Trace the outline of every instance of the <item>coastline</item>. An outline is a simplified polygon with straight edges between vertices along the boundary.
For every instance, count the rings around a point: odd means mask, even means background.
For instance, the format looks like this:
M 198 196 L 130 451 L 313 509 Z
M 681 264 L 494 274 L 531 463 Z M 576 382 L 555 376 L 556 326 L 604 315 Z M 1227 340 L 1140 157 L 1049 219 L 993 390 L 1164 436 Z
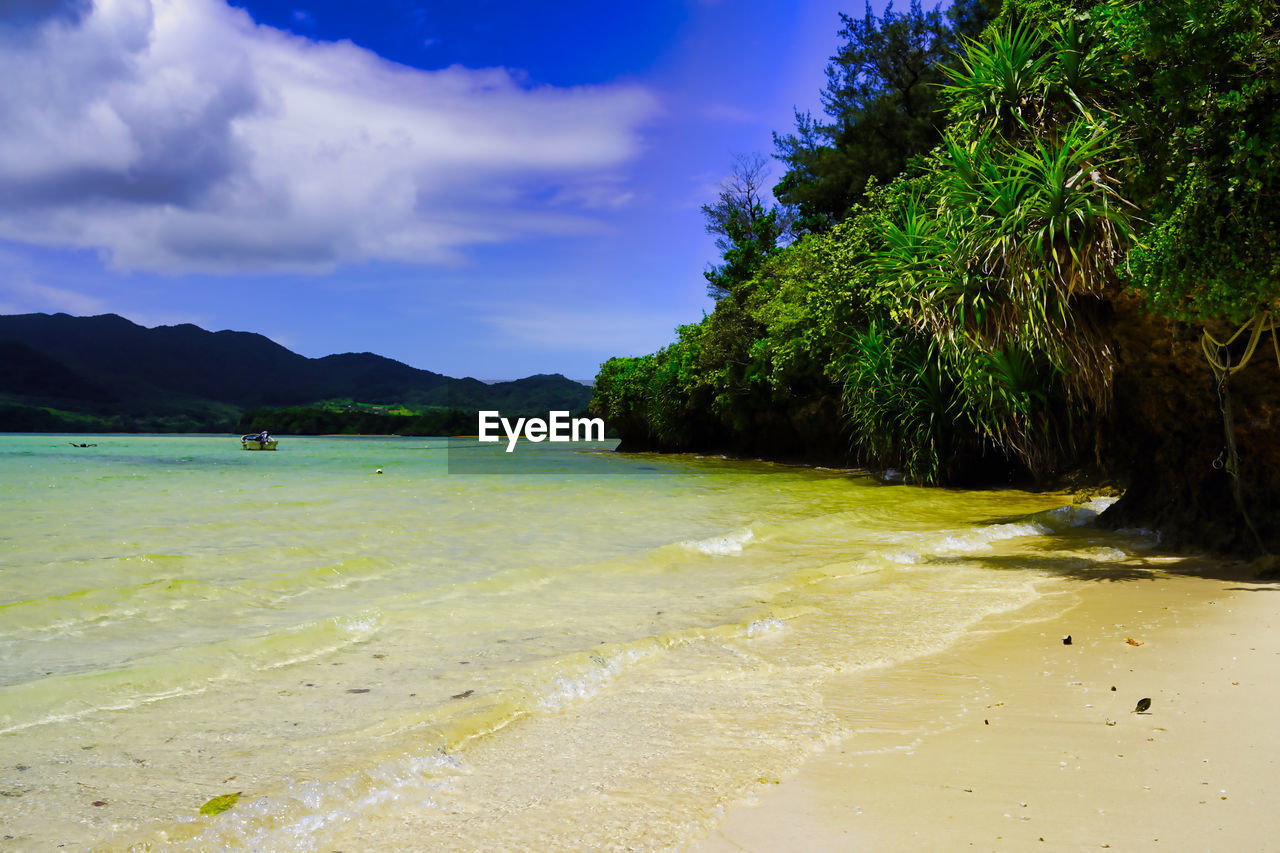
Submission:
M 827 706 L 845 717 L 856 734 L 805 762 L 796 773 L 729 809 L 717 829 L 691 849 L 706 853 L 820 850 L 1009 850 L 1146 849 L 1269 850 L 1280 827 L 1273 805 L 1280 792 L 1280 736 L 1273 729 L 1279 694 L 1280 584 L 1255 581 L 1248 566 L 1216 563 L 1207 559 L 1151 557 L 1132 560 L 1108 572 L 1069 581 L 1029 608 L 990 619 L 949 650 L 889 670 L 841 677 L 827 687 Z M 1151 698 L 1149 712 L 1133 712 L 1141 698 Z

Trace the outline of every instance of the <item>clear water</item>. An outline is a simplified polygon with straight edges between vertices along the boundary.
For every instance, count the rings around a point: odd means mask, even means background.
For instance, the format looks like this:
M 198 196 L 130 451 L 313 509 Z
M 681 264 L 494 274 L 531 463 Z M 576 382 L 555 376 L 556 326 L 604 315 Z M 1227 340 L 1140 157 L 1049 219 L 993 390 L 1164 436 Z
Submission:
M 822 703 L 821 685 L 834 674 L 888 665 L 946 647 L 984 616 L 1029 604 L 1058 580 L 1042 565 L 1045 548 L 1093 562 L 1123 556 L 1124 540 L 1071 527 L 1089 512 L 1055 511 L 1063 496 L 914 489 L 841 472 L 705 459 L 522 445 L 505 475 L 449 475 L 442 438 L 283 438 L 276 453 L 244 453 L 235 438 L 204 436 L 100 436 L 92 448 L 73 448 L 64 436 L 6 435 L 0 443 L 0 850 L 656 850 L 682 847 L 709 831 L 722 808 L 848 733 Z M 206 799 L 242 791 L 236 806 L 214 817 L 197 813 Z

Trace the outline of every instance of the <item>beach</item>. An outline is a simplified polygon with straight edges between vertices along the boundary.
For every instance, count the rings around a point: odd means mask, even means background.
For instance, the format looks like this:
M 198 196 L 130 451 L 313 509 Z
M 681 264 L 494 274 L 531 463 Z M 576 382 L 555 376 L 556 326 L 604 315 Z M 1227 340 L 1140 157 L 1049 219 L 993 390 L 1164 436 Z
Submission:
M 1154 533 L 1093 527 L 1105 500 L 1074 503 L 1071 494 L 929 489 L 887 484 L 868 475 L 711 458 L 549 449 L 523 454 L 509 474 L 460 474 L 444 439 L 284 438 L 277 454 L 243 453 L 235 436 L 100 436 L 88 452 L 33 434 L 0 439 L 0 518 L 7 519 L 0 663 L 0 849 L 128 851 L 521 850 L 938 850 L 1100 846 L 1140 849 L 1187 838 L 1229 838 L 1230 850 L 1267 849 L 1268 740 L 1271 584 L 1251 584 L 1213 564 L 1161 557 Z M 226 812 L 200 813 L 205 802 L 239 794 Z
M 844 717 L 853 734 L 749 800 L 731 808 L 715 833 L 695 849 L 703 852 L 802 850 L 1273 850 L 1279 828 L 1275 711 L 1279 697 L 1280 585 L 1255 580 L 1249 566 L 1148 556 L 1078 580 L 1061 601 L 1049 596 L 1027 609 L 988 620 L 950 650 L 893 669 L 830 682 L 826 697 L 829 709 Z M 1151 700 L 1147 712 L 1134 712 L 1143 698 Z

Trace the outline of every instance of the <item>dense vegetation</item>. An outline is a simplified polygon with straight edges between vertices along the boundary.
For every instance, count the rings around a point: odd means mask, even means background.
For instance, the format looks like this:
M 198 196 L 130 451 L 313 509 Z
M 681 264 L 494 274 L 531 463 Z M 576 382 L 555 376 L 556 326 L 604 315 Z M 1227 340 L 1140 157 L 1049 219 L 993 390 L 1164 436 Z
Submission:
M 237 413 L 233 410 L 202 410 L 197 407 L 165 413 L 120 413 L 107 410 L 94 412 L 28 404 L 0 402 L 0 432 L 67 433 L 208 433 L 231 432 L 236 429 Z
M 314 407 L 282 407 L 250 410 L 240 417 L 238 429 L 241 433 L 260 432 L 264 427 L 277 434 L 300 435 L 383 435 L 436 436 L 475 435 L 477 428 L 477 412 L 454 409 L 444 409 L 414 414 L 395 414 L 371 411 L 338 411 L 330 408 Z
M 1280 307 L 1280 1 L 1210 0 L 1008 0 L 1001 11 L 971 0 L 942 13 L 921 11 L 844 20 L 824 99 L 830 123 L 798 115 L 796 134 L 776 137 L 779 158 L 790 167 L 774 191 L 778 206 L 744 196 L 742 167 L 706 215 L 726 262 L 707 273 L 716 309 L 655 355 L 606 361 L 598 377 L 593 408 L 619 429 L 626 448 L 722 449 L 779 456 L 839 456 L 854 464 L 896 469 L 923 483 L 1046 481 L 1090 467 L 1131 487 L 1115 513 L 1131 523 L 1177 524 L 1187 539 L 1239 551 L 1280 545 L 1280 514 L 1266 513 L 1280 477 L 1270 412 L 1278 410 L 1276 367 L 1261 362 L 1239 373 L 1210 370 L 1197 342 L 1203 325 L 1224 340 L 1234 325 L 1255 318 L 1254 330 L 1214 357 L 1238 366 L 1246 340 L 1262 353 L 1269 311 Z M 763 217 L 792 224 L 789 231 L 744 227 Z

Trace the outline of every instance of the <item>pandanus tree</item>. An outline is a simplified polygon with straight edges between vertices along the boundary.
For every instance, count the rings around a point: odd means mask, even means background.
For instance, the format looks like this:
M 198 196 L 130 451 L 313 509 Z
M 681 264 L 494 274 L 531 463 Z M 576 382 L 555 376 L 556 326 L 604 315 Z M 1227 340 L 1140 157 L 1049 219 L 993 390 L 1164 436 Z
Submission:
M 1102 295 L 1115 281 L 1116 269 L 1132 236 L 1132 207 L 1118 194 L 1114 175 L 1120 148 L 1110 115 L 1095 104 L 1080 75 L 1095 48 L 1070 21 L 1042 36 L 1028 27 L 1006 28 L 971 43 L 946 74 L 950 81 L 942 90 L 952 105 L 951 123 L 928 174 L 904 195 L 887 228 L 883 248 L 874 256 L 881 301 L 895 322 L 922 340 L 920 376 L 925 396 L 946 407 L 950 420 L 961 422 L 1036 473 L 1050 473 L 1071 453 L 1071 415 L 1104 411 L 1110 400 L 1113 357 L 1102 322 Z M 939 397 L 937 376 L 947 376 L 948 393 Z
M 990 31 L 951 65 L 945 93 L 951 104 L 951 125 L 929 173 L 904 194 L 876 259 L 882 302 L 898 326 L 910 330 L 943 376 L 950 423 L 966 423 L 1034 470 L 1049 471 L 1065 459 L 1073 437 L 1084 441 L 1103 470 L 1128 487 L 1108 516 L 1115 524 L 1164 529 L 1172 541 L 1250 553 L 1280 550 L 1280 442 L 1275 442 L 1275 412 L 1280 411 L 1280 352 L 1274 320 L 1280 303 L 1280 0 L 1168 0 L 1158 3 L 1013 0 L 1005 13 L 1042 24 Z M 1252 332 L 1222 346 L 1241 323 Z M 1022 380 L 1039 375 L 1049 378 L 1040 385 Z M 1055 14 L 1063 23 L 1043 26 Z

